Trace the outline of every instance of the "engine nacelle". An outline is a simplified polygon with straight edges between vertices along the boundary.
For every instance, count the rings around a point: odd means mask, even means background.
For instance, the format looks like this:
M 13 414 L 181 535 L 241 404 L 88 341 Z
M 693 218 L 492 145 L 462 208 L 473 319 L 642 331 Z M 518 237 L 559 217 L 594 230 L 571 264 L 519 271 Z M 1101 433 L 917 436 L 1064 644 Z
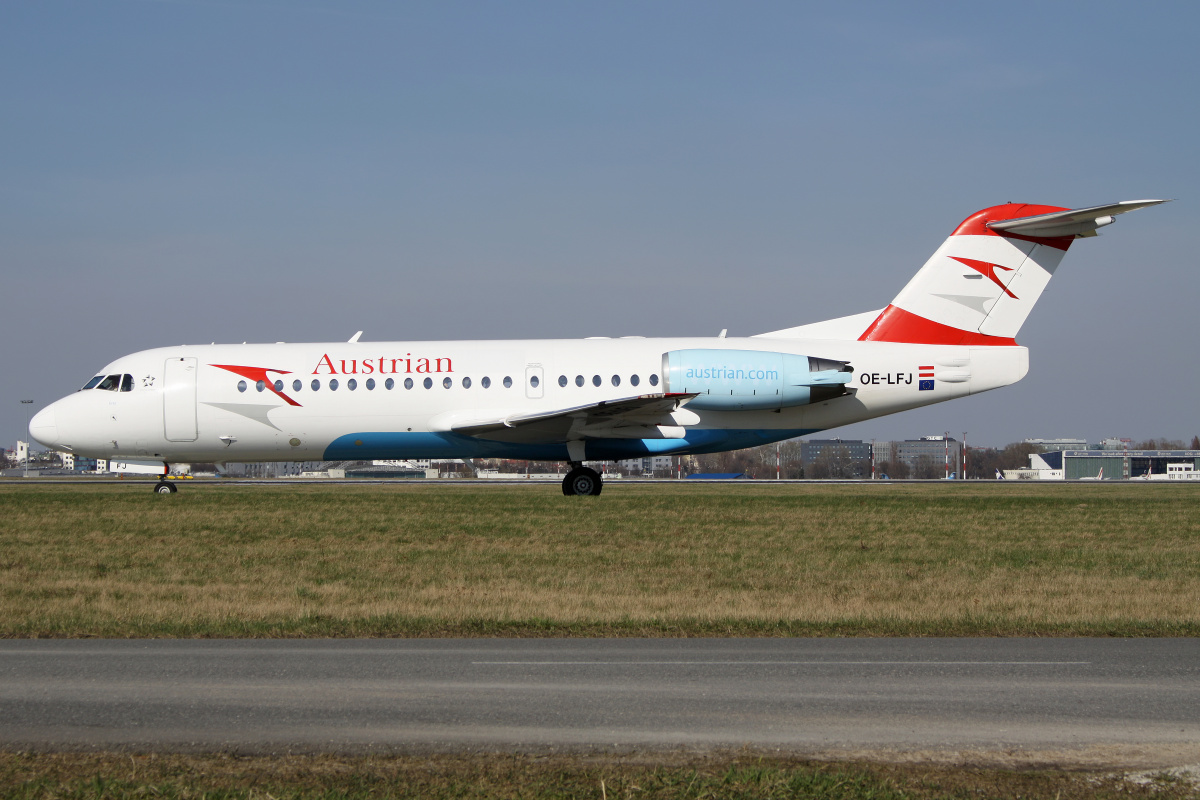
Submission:
M 691 349 L 666 352 L 663 356 L 664 389 L 669 393 L 695 393 L 699 395 L 688 402 L 687 408 L 697 410 L 771 410 L 819 402 L 847 394 L 846 384 L 850 382 L 853 370 L 847 362 L 778 352 L 716 349 Z

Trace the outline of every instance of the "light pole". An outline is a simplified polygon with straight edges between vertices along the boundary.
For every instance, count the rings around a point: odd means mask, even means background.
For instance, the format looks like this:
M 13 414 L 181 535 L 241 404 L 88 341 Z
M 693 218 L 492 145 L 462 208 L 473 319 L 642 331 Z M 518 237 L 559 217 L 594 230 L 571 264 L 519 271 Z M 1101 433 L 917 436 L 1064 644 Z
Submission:
M 961 462 L 960 473 L 962 478 L 966 480 L 968 467 L 968 459 L 967 432 L 963 431 L 963 440 L 961 450 Z
M 26 441 L 26 448 L 24 470 L 24 477 L 28 479 L 29 473 L 29 461 L 31 453 L 31 441 Z M 31 425 L 32 408 L 27 408 L 27 423 L 25 435 L 29 440 L 31 437 L 29 431 L 30 423 Z M 19 401 L 23 405 L 32 406 L 34 401 L 33 399 Z

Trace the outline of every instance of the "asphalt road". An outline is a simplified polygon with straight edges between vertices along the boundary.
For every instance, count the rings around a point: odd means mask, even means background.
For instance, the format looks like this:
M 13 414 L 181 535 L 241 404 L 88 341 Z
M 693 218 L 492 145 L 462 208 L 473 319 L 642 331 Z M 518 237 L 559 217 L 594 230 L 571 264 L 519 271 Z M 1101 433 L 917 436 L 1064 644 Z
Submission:
M 0 747 L 7 749 L 111 749 L 262 752 L 315 751 L 595 750 L 653 747 L 760 747 L 802 752 L 884 749 L 1043 750 L 1130 745 L 1193 748 L 1200 742 L 1200 639 L 763 639 L 543 640 L 491 639 L 487 640 L 0 640 Z

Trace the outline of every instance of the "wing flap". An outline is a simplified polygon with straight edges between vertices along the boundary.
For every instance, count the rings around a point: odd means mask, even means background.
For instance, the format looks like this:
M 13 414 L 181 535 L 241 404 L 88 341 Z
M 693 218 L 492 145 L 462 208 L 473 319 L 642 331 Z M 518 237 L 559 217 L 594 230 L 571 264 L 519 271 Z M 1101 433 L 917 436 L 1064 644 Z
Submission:
M 663 428 L 680 425 L 671 415 L 696 395 L 676 393 L 668 394 L 658 393 L 605 401 L 550 411 L 509 415 L 498 419 L 482 422 L 475 420 L 450 427 L 453 432 L 469 436 L 503 441 L 550 442 L 599 438 L 664 438 Z

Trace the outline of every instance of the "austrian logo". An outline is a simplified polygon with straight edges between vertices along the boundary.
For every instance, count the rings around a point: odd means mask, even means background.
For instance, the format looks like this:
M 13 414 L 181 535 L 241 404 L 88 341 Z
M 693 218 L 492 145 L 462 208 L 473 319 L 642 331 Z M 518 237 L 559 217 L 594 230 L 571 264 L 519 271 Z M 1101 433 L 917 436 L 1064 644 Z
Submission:
M 988 278 L 994 283 L 1001 288 L 1005 294 L 1014 299 L 1019 299 L 1007 287 L 1000 279 L 994 271 L 998 269 L 1010 272 L 1014 269 L 1000 265 L 963 257 L 949 256 L 953 259 L 978 272 Z
M 384 357 L 361 359 L 333 359 L 329 354 L 323 354 L 312 372 L 313 375 L 327 374 L 331 375 L 382 374 L 424 374 L 454 372 L 451 358 L 440 358 L 414 357 L 409 353 L 401 358 Z
M 454 371 L 451 358 L 442 357 L 415 357 L 409 352 L 403 357 L 380 357 L 345 359 L 335 359 L 325 352 L 318 360 L 311 374 L 315 376 L 326 375 L 377 375 L 450 373 Z M 288 370 L 239 365 L 211 364 L 211 366 L 231 372 L 257 384 L 261 382 L 264 390 L 269 390 L 290 405 L 299 407 L 302 405 L 284 392 L 284 382 L 272 377 L 293 374 Z
M 277 395 L 290 405 L 295 406 L 302 405 L 283 392 L 281 388 L 276 388 L 275 381 L 268 373 L 273 373 L 277 375 L 291 374 L 289 370 L 284 370 L 247 366 L 212 364 L 211 366 L 229 371 L 248 379 L 255 383 L 262 382 L 266 389 Z

